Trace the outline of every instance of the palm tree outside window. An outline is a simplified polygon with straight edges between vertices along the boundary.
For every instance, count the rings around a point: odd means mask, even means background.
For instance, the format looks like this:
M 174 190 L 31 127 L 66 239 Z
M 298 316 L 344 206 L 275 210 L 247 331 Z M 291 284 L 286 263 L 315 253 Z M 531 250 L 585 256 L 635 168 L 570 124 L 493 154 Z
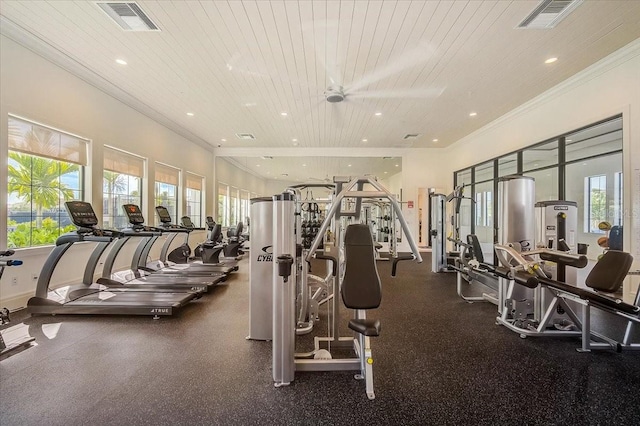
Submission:
M 20 248 L 53 244 L 60 234 L 74 229 L 64 208 L 63 202 L 74 199 L 83 199 L 83 181 L 84 167 L 87 163 L 87 140 L 10 115 L 8 122 L 9 137 L 7 202 L 7 248 Z

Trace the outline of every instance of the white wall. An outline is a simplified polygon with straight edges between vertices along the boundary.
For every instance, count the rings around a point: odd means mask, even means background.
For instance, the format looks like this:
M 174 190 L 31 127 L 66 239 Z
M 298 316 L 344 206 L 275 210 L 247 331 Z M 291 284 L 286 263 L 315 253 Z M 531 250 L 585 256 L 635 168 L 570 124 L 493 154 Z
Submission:
M 215 174 L 216 182 L 220 182 L 245 190 L 256 193 L 260 196 L 265 193 L 265 187 L 266 181 L 238 167 L 223 157 L 216 157 L 216 170 Z
M 92 202 L 98 216 L 102 215 L 102 166 L 103 145 L 110 145 L 148 158 L 147 176 L 153 176 L 154 162 L 159 161 L 205 177 L 205 206 L 209 207 L 214 202 L 213 153 L 177 134 L 64 70 L 5 37 L 0 36 L 0 162 L 7 165 L 7 114 L 13 114 L 90 139 L 91 143 L 90 153 L 93 166 L 87 168 L 85 186 L 88 200 Z M 0 285 L 0 306 L 15 308 L 22 306 L 35 290 L 34 276 L 38 276 L 51 247 L 20 250 L 15 257 L 24 260 L 25 265 L 6 270 Z M 54 277 L 53 285 L 79 281 L 82 272 L 76 265 L 83 264 L 87 250 L 79 245 L 67 257 L 73 260 L 74 267 L 61 267 Z M 0 248 L 6 244 L 6 207 L 0 208 Z M 0 170 L 0 185 L 6 189 L 7 168 L 3 166 Z M 146 218 L 153 219 L 153 205 L 147 203 L 143 207 Z M 144 192 L 152 195 L 154 182 L 152 178 L 145 181 Z M 11 278 L 15 276 L 19 284 L 11 285 Z M 2 205 L 6 206 L 6 195 L 2 195 Z
M 449 158 L 445 156 L 444 150 L 440 149 L 415 149 L 402 156 L 402 190 L 404 202 L 413 201 L 414 208 L 408 208 L 408 204 L 403 204 L 403 213 L 417 245 L 418 244 L 419 222 L 418 198 L 419 188 L 450 188 L 452 179 L 452 173 L 449 169 Z M 405 238 L 399 246 L 399 250 L 404 251 L 410 251 Z

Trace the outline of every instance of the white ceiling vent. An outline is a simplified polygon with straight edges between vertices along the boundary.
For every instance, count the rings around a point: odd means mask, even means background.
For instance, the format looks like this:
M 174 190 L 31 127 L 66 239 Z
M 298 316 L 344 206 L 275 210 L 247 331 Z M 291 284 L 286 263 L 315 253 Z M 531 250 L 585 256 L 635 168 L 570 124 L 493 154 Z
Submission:
M 253 134 L 247 133 L 235 133 L 236 137 L 242 140 L 255 140 L 256 138 Z
M 581 4 L 583 0 L 543 0 L 516 28 L 539 29 L 549 29 L 553 28 L 562 20 L 572 12 L 575 8 Z
M 157 25 L 145 14 L 137 3 L 133 2 L 97 2 L 95 3 L 125 31 L 160 31 Z
M 405 140 L 415 139 L 419 137 L 421 135 L 417 134 L 407 134 L 402 138 Z

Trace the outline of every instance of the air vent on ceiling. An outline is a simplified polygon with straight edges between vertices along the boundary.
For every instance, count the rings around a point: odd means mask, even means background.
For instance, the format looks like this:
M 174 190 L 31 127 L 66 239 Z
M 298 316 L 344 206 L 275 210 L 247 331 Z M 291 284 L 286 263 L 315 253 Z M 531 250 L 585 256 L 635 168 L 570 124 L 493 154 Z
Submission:
M 157 25 L 145 14 L 137 3 L 133 2 L 97 2 L 95 3 L 125 31 L 160 31 Z
M 583 0 L 543 0 L 516 28 L 541 29 L 549 29 L 553 28 L 562 20 L 572 12 L 577 6 L 581 4 Z
M 262 156 L 260 157 L 264 160 L 271 160 L 274 158 L 271 156 Z
M 418 134 L 406 134 L 403 138 L 404 140 L 415 139 L 420 135 Z
M 242 140 L 254 140 L 256 139 L 254 135 L 249 133 L 236 133 L 236 137 L 237 137 Z

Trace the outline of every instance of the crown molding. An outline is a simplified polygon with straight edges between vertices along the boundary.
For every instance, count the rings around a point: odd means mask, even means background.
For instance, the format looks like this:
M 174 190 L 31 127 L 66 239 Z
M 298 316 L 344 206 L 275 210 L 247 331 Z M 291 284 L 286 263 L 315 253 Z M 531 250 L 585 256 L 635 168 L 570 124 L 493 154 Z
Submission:
M 4 16 L 0 16 L 0 34 L 15 42 L 73 75 L 106 94 L 156 122 L 177 134 L 207 150 L 213 153 L 213 146 L 206 141 L 165 116 L 150 106 L 120 88 L 48 42 L 12 21 Z

